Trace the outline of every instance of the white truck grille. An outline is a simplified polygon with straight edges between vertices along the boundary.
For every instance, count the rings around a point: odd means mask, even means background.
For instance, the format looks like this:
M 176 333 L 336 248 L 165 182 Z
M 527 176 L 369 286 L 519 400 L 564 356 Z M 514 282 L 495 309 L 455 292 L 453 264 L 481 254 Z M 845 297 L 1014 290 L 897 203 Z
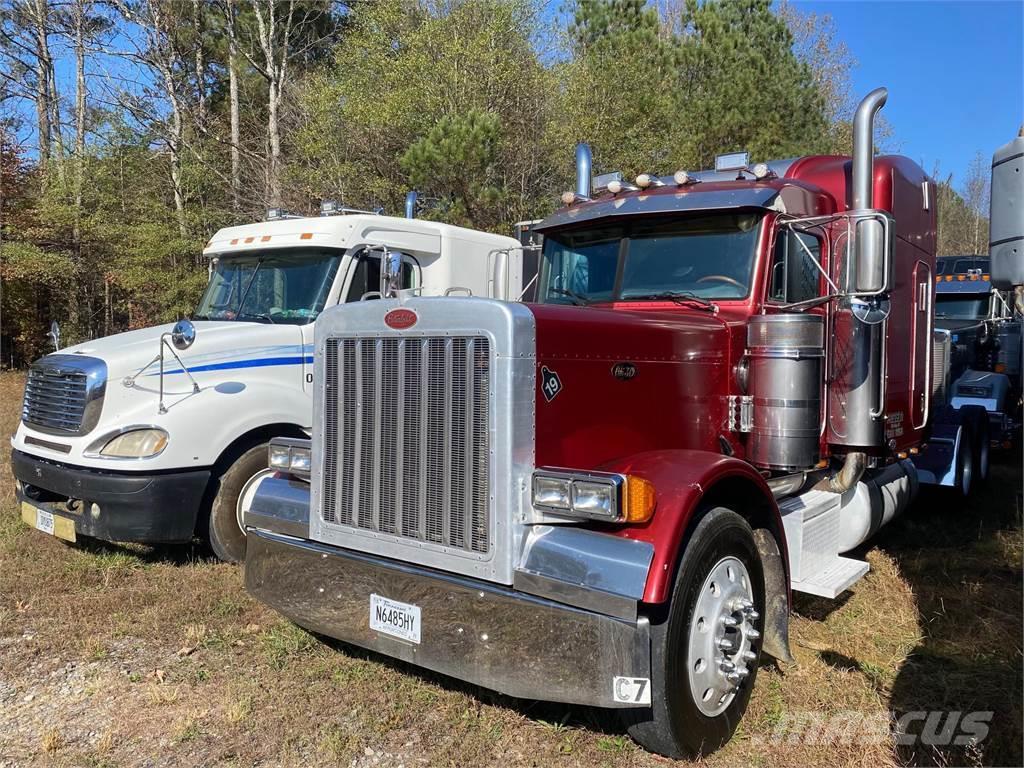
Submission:
M 490 345 L 486 336 L 392 337 L 328 338 L 324 352 L 322 515 L 325 522 L 477 553 L 490 552 L 489 485 L 490 470 L 489 409 L 491 378 Z

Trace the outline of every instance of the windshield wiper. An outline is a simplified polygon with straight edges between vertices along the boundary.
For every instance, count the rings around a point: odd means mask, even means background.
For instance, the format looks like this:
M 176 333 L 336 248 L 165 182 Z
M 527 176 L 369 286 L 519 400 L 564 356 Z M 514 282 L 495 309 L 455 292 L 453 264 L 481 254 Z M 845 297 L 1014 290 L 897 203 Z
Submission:
M 249 294 L 251 288 L 258 274 L 263 263 L 263 259 L 259 259 L 256 264 L 256 266 L 246 285 L 245 289 L 240 298 L 236 316 L 243 314 L 242 309 Z
M 588 306 L 592 301 L 570 289 L 552 287 L 548 289 L 550 292 L 569 297 L 576 306 Z
M 242 319 L 243 317 L 252 318 L 256 318 L 260 320 L 265 320 L 272 324 L 277 324 L 275 322 L 269 313 L 243 312 L 239 312 L 234 319 Z
M 678 304 L 694 303 L 713 312 L 718 312 L 718 306 L 711 301 L 688 291 L 669 291 L 664 292 L 649 294 L 623 296 L 622 300 L 626 301 L 631 300 L 671 300 Z

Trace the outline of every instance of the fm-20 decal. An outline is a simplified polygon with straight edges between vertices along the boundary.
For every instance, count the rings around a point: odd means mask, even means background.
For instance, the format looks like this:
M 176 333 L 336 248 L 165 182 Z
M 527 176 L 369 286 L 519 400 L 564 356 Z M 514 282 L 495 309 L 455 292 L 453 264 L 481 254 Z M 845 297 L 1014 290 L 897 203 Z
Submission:
M 558 375 L 555 371 L 550 369 L 542 365 L 541 374 L 541 389 L 546 401 L 550 403 L 562 390 L 562 384 Z

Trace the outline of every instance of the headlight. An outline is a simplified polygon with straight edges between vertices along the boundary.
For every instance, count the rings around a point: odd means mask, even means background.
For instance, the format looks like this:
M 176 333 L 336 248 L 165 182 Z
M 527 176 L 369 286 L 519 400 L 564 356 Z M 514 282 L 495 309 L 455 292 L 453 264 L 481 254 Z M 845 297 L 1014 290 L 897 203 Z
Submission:
M 166 448 L 169 439 L 167 434 L 164 430 L 156 428 L 141 428 L 124 432 L 107 441 L 99 451 L 100 456 L 119 458 L 148 458 L 158 455 Z
M 611 473 L 576 471 L 555 469 L 538 469 L 533 476 L 533 505 L 540 509 L 562 515 L 614 522 L 645 522 L 653 514 L 656 500 L 654 487 L 649 481 L 636 476 Z
M 311 441 L 285 438 L 276 438 L 271 441 L 268 450 L 268 465 L 272 469 L 308 478 L 311 472 Z
M 533 495 L 534 505 L 549 508 L 561 510 L 570 510 L 571 480 L 559 477 L 550 477 L 535 475 L 533 482 Z

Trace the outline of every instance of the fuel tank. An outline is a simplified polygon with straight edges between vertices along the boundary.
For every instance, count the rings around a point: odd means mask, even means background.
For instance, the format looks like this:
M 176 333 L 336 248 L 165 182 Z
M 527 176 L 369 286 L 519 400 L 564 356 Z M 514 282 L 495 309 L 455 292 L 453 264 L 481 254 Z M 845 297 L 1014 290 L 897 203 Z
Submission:
M 719 436 L 725 431 L 727 394 L 732 367 L 730 329 L 725 320 L 707 310 L 635 311 L 547 304 L 528 306 L 535 316 L 537 348 L 536 465 L 597 468 L 615 458 L 653 449 L 686 448 L 721 451 Z

